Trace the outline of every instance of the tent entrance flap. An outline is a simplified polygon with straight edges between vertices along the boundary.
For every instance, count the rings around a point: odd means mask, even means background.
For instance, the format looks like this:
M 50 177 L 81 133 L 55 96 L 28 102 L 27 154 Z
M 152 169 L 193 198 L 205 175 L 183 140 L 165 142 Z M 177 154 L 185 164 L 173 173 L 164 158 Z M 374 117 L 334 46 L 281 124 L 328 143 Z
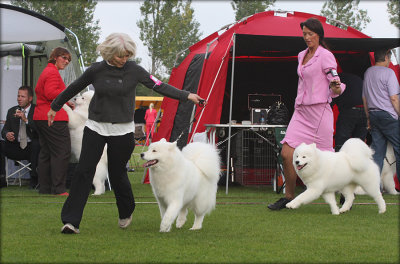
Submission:
M 190 119 L 193 107 L 193 103 L 190 101 L 185 102 L 179 102 L 177 113 L 174 120 L 173 128 L 171 133 L 170 142 L 176 141 L 182 132 L 184 133 L 180 138 L 177 144 L 179 148 L 183 148 L 187 143 L 189 131 Z M 192 93 L 197 93 L 198 86 L 203 65 L 205 54 L 196 54 L 193 58 L 186 72 L 185 79 L 182 90 L 188 91 Z

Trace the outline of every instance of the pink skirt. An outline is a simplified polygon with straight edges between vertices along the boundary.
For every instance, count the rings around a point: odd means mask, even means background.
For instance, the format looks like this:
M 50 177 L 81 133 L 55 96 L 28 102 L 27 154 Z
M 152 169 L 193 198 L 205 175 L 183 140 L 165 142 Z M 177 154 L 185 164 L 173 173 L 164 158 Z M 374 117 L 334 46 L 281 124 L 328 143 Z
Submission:
M 290 147 L 295 148 L 303 142 L 307 144 L 316 143 L 318 149 L 334 152 L 333 145 L 333 134 L 334 130 L 333 123 L 333 114 L 331 106 L 327 103 L 321 103 L 323 104 L 305 105 L 296 105 L 295 110 L 287 129 L 285 137 L 280 143 L 287 143 Z

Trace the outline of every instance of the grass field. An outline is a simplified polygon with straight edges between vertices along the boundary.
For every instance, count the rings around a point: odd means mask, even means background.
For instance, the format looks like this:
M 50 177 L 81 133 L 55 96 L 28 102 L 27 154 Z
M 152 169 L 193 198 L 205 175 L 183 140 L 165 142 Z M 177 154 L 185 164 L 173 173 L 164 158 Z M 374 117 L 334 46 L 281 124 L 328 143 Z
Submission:
M 225 194 L 225 187 L 219 187 L 216 210 L 204 218 L 203 230 L 193 231 L 188 230 L 193 223 L 193 214 L 189 215 L 188 221 L 182 229 L 172 228 L 171 233 L 158 233 L 160 219 L 158 207 L 152 194 L 150 185 L 141 184 L 144 169 L 136 168 L 135 172 L 129 174 L 137 205 L 133 217 L 132 225 L 124 231 L 118 227 L 118 215 L 113 193 L 109 191 L 103 196 L 90 196 L 80 228 L 81 235 L 65 235 L 60 233 L 61 226 L 60 213 L 65 198 L 48 195 L 40 195 L 35 191 L 16 186 L 0 189 L 1 205 L 1 256 L 0 263 L 188 263 L 399 263 L 399 196 L 383 195 L 387 204 L 387 213 L 378 215 L 378 210 L 372 199 L 366 196 L 357 196 L 352 210 L 344 215 L 331 216 L 329 206 L 320 199 L 311 204 L 295 210 L 270 211 L 265 205 L 283 196 L 274 193 L 271 186 L 254 187 L 230 186 L 228 195 Z

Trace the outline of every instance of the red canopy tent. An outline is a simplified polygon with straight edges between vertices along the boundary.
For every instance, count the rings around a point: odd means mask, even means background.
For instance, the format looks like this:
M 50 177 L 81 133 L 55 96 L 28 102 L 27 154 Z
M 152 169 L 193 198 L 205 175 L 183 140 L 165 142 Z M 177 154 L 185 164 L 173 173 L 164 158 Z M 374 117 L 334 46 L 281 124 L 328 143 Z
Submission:
M 287 13 L 268 11 L 253 15 L 210 35 L 189 48 L 189 53 L 179 66 L 173 69 L 170 78 L 169 84 L 182 89 L 197 93 L 204 98 L 208 98 L 208 103 L 201 116 L 194 125 L 196 133 L 205 131 L 204 124 L 216 124 L 229 122 L 228 106 L 230 97 L 230 87 L 234 86 L 232 119 L 239 120 L 248 120 L 240 112 L 240 108 L 247 108 L 247 94 L 280 94 L 284 102 L 292 112 L 294 99 L 297 91 L 297 53 L 306 48 L 302 35 L 300 23 L 311 17 L 319 19 L 323 24 L 327 44 L 336 57 L 341 69 L 363 76 L 364 71 L 372 64 L 368 53 L 378 48 L 386 47 L 391 48 L 399 46 L 399 39 L 373 39 L 362 33 L 350 27 L 345 30 L 327 23 L 325 17 L 299 12 Z M 164 138 L 171 141 L 176 140 L 183 130 L 185 135 L 180 139 L 181 145 L 185 145 L 190 138 L 187 132 L 193 107 L 192 103 L 180 103 L 174 99 L 164 98 L 161 108 L 165 111 L 158 131 L 155 135 L 154 141 Z M 200 117 L 200 108 L 196 108 L 196 117 Z M 236 67 L 232 70 L 232 61 Z
M 306 48 L 302 35 L 300 23 L 311 17 L 319 19 L 323 25 L 325 34 L 325 40 L 329 48 L 334 54 L 338 62 L 339 70 L 353 73 L 362 77 L 366 69 L 371 66 L 371 52 L 380 48 L 392 48 L 400 46 L 400 38 L 386 39 L 373 39 L 359 31 L 335 21 L 328 25 L 326 17 L 300 12 L 282 12 L 268 11 L 259 13 L 227 26 L 203 39 L 189 48 L 189 53 L 180 64 L 172 70 L 169 83 L 177 88 L 197 93 L 202 97 L 207 99 L 208 103 L 204 109 L 195 106 L 190 102 L 181 103 L 176 100 L 165 97 L 161 106 L 163 110 L 163 117 L 158 131 L 154 137 L 154 142 L 164 138 L 170 141 L 178 140 L 178 146 L 183 147 L 190 139 L 192 134 L 205 131 L 205 124 L 223 124 L 228 123 L 232 120 L 250 120 L 248 105 L 248 94 L 276 94 L 281 95 L 282 100 L 292 114 L 297 90 L 297 54 Z M 229 127 L 229 139 L 231 134 Z M 192 125 L 193 116 L 195 120 Z

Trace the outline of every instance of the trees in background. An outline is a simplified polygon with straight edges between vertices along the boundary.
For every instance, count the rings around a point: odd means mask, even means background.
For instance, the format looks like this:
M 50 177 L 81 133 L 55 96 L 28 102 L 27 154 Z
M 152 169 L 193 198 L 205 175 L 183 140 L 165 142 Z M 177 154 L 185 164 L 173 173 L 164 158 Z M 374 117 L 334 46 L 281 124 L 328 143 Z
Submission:
M 150 73 L 156 75 L 160 75 L 160 79 L 173 68 L 177 53 L 187 48 L 200 40 L 199 24 L 194 18 L 194 11 L 191 5 L 191 1 L 175 0 L 168 1 L 152 0 L 146 0 L 140 7 L 142 18 L 136 23 L 140 30 L 139 38 L 149 50 L 149 55 L 151 59 L 151 66 Z M 187 53 L 183 53 L 183 56 L 177 59 L 179 64 Z
M 360 31 L 364 29 L 371 20 L 368 15 L 366 10 L 359 9 L 358 7 L 360 0 L 354 0 L 350 1 L 344 0 L 329 0 L 324 3 L 321 11 L 321 15 L 327 18 L 339 21 Z
M 387 8 L 389 15 L 389 21 L 395 26 L 400 29 L 400 19 L 399 15 L 400 11 L 400 2 L 397 0 L 390 0 L 387 4 Z
M 98 1 L 92 0 L 51 0 L 53 1 L 45 0 L 11 0 L 12 5 L 21 7 L 33 11 L 50 18 L 69 29 L 76 34 L 79 40 L 84 62 L 86 66 L 96 61 L 97 57 L 96 50 L 98 43 L 100 33 L 99 20 L 94 21 L 94 11 Z
M 265 11 L 269 8 L 273 6 L 276 0 L 265 0 L 261 1 L 257 0 L 232 0 L 231 5 L 235 13 L 235 17 L 236 21 L 237 21 L 243 18 L 254 14 L 257 13 Z

